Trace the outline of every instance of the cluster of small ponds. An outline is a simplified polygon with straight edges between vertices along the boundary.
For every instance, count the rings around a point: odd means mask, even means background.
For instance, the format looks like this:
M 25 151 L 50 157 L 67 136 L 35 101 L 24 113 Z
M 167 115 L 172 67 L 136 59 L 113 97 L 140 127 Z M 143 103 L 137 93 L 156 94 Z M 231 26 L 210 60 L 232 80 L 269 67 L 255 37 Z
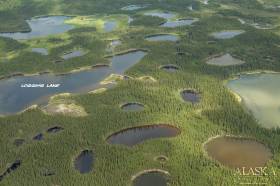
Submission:
M 60 132 L 63 130 L 64 130 L 64 128 L 57 126 L 53 127 L 52 127 L 48 129 L 47 129 L 46 133 L 53 134 Z M 40 133 L 36 134 L 33 138 L 33 140 L 38 141 L 40 141 L 44 139 L 44 135 L 43 133 Z M 21 146 L 24 142 L 24 140 L 22 139 L 16 139 L 14 143 L 16 143 L 16 141 L 22 141 L 22 142 Z
M 134 177 L 133 177 L 132 181 L 134 186 L 167 186 L 168 180 L 168 174 L 159 170 L 153 170 L 149 171 L 146 171 Z M 77 171 L 82 174 L 90 173 L 93 169 L 94 163 L 94 155 L 92 151 L 90 150 L 84 150 L 75 158 L 74 162 L 74 166 Z
M 20 161 L 22 160 L 17 160 L 11 164 L 0 176 L 0 183 L 4 177 L 11 173 L 19 168 L 22 162 Z M 47 133 L 56 133 L 61 131 L 65 129 L 64 128 L 57 126 L 53 127 L 52 127 L 46 130 Z M 15 139 L 13 143 L 16 147 L 18 147 L 22 146 L 25 142 L 25 140 L 23 139 Z M 40 141 L 43 140 L 43 133 L 40 133 L 38 134 L 32 138 L 32 139 L 36 141 Z M 55 174 L 48 172 L 50 173 L 45 173 L 44 177 L 45 176 L 49 176 Z
M 12 114 L 20 111 L 34 103 L 40 103 L 52 95 L 64 92 L 77 93 L 86 92 L 95 88 L 99 85 L 99 82 L 112 73 L 122 74 L 128 69 L 138 62 L 146 55 L 145 51 L 138 50 L 114 56 L 111 59 L 111 66 L 93 67 L 92 69 L 64 75 L 42 74 L 44 75 L 12 77 L 8 79 L 4 79 L 0 81 L 0 102 L 0 114 Z M 279 74 L 256 74 L 254 75 L 245 75 L 237 79 L 229 81 L 227 87 L 240 95 L 248 108 L 252 111 L 254 115 L 265 128 L 279 127 L 280 105 L 279 99 L 280 89 L 278 85 L 280 80 Z M 209 140 L 204 146 L 208 155 L 222 164 L 230 168 L 249 167 L 247 168 L 263 166 L 272 158 L 272 154 L 270 150 L 261 143 L 254 140 L 236 137 L 223 136 Z M 168 124 L 159 124 L 155 125 L 149 125 L 127 128 L 112 134 L 107 138 L 107 142 L 112 145 L 116 144 L 131 147 L 150 139 L 175 137 L 181 133 L 180 129 Z M 36 18 L 27 21 L 31 29 L 31 32 L 21 33 L 1 33 L 0 36 L 9 37 L 15 39 L 28 39 L 66 32 L 74 27 L 63 22 L 70 17 L 62 16 L 52 16 Z M 159 171 L 150 171 L 137 176 L 133 181 L 133 186 L 158 186 L 167 185 L 168 179 L 166 174 Z M 92 150 L 83 150 L 76 158 L 74 162 L 74 168 L 83 174 L 92 171 L 94 159 Z M 162 17 L 168 21 L 160 26 L 165 27 L 173 27 L 190 25 L 198 20 L 196 19 L 181 19 L 173 21 L 175 14 L 168 12 L 148 12 L 143 15 Z M 244 62 L 231 56 L 229 53 L 209 59 L 206 63 L 212 65 L 222 66 L 237 65 L 243 64 Z M 180 92 L 182 100 L 194 104 L 199 103 L 201 98 L 199 93 L 194 90 L 187 89 Z M 217 39 L 230 39 L 245 32 L 242 30 L 234 30 L 232 31 L 223 31 L 210 34 Z M 48 83 L 50 82 L 63 85 L 58 89 L 30 88 L 22 88 L 21 84 L 35 84 Z M 178 41 L 178 36 L 170 34 L 160 34 L 144 38 L 149 41 Z M 130 112 L 143 111 L 146 107 L 140 103 L 132 102 L 121 105 L 121 109 L 126 112 Z M 20 165 L 22 161 L 16 160 L 0 177 L 0 181 L 9 173 L 17 169 Z M 84 55 L 85 51 L 77 50 L 63 55 L 62 58 L 65 60 Z M 107 21 L 104 26 L 105 32 L 110 32 L 114 30 L 117 24 L 115 21 Z M 159 67 L 168 72 L 175 72 L 179 70 L 178 66 L 170 64 Z M 130 5 L 132 6 L 123 7 L 122 10 L 135 10 L 147 7 L 146 6 Z M 33 48 L 32 51 L 44 55 L 48 55 L 48 50 L 43 48 Z M 47 133 L 56 133 L 64 129 L 60 127 L 54 127 L 47 130 Z M 26 141 L 23 139 L 17 139 L 13 142 L 15 146 L 21 146 Z M 43 132 L 33 136 L 33 140 L 43 140 Z M 117 46 L 120 42 L 112 42 L 111 46 Z M 205 4 L 209 3 L 205 0 Z
M 106 139 L 109 144 L 113 144 L 124 145 L 130 147 L 151 139 L 167 137 L 174 137 L 180 134 L 180 130 L 172 125 L 164 124 L 159 124 L 155 125 L 150 125 L 128 128 L 113 134 Z M 167 185 L 168 179 L 168 174 L 159 170 L 150 170 L 142 172 L 138 175 L 133 177 L 132 182 L 133 180 L 133 185 L 138 186 L 158 186 Z M 74 159 L 74 166 L 76 170 L 83 174 L 91 172 L 93 170 L 94 160 L 94 153 L 90 150 L 84 150 Z M 155 159 L 162 163 L 168 160 L 168 158 L 164 156 L 159 156 Z
M 53 133 L 57 133 L 63 130 L 64 130 L 64 128 L 57 126 L 55 127 L 49 128 L 46 132 L 50 134 Z M 23 139 L 17 138 L 19 139 L 15 139 L 13 143 L 16 147 L 18 147 L 22 146 L 25 142 L 25 140 Z M 39 133 L 35 135 L 32 139 L 32 140 L 39 141 L 43 140 L 43 136 L 44 137 L 43 133 Z

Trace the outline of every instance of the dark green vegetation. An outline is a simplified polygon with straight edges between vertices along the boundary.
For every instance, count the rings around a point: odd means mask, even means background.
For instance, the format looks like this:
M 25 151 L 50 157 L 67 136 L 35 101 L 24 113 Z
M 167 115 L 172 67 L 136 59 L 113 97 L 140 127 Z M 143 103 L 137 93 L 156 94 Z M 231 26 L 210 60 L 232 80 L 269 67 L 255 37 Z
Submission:
M 152 16 L 136 15 L 138 16 L 135 16 L 133 20 L 130 24 L 132 26 L 149 26 L 147 27 L 157 26 L 162 25 L 160 24 L 165 23 L 166 20 L 162 18 L 158 17 Z
M 114 54 L 132 48 L 144 48 L 149 50 L 148 55 L 125 74 L 133 78 L 123 81 L 119 81 L 117 86 L 102 93 L 70 96 L 77 104 L 84 107 L 89 116 L 81 118 L 72 118 L 65 116 L 56 116 L 46 115 L 38 109 L 33 109 L 17 115 L 0 118 L 0 176 L 15 162 L 21 162 L 20 167 L 3 177 L 0 184 L 9 186 L 66 185 L 127 186 L 133 185 L 130 177 L 146 169 L 163 169 L 170 173 L 169 183 L 173 186 L 202 185 L 238 185 L 239 180 L 234 171 L 225 167 L 206 156 L 201 145 L 210 137 L 222 134 L 229 134 L 254 138 L 263 143 L 271 149 L 273 156 L 267 166 L 274 169 L 277 175 L 270 174 L 264 177 L 250 177 L 249 182 L 264 182 L 268 185 L 279 185 L 280 169 L 280 129 L 264 129 L 257 123 L 251 114 L 247 113 L 223 84 L 228 79 L 241 72 L 265 70 L 280 71 L 280 46 L 279 13 L 268 7 L 278 2 L 270 0 L 267 5 L 255 0 L 210 0 L 208 5 L 190 0 L 164 0 L 160 2 L 153 0 L 144 0 L 140 3 L 152 5 L 138 11 L 122 11 L 121 8 L 130 4 L 140 4 L 135 0 L 58 0 L 54 1 L 34 0 L 5 0 L 0 2 L 0 32 L 29 30 L 24 20 L 38 15 L 55 14 L 77 15 L 108 14 L 117 16 L 123 13 L 140 20 L 139 23 L 143 24 L 142 11 L 159 9 L 176 12 L 180 18 L 195 17 L 200 19 L 191 26 L 172 28 L 166 28 L 155 26 L 161 21 L 153 19 L 149 26 L 129 26 L 122 21 L 118 29 L 109 33 L 100 32 L 92 25 L 81 25 L 64 34 L 26 41 L 17 41 L 0 37 L 0 76 L 7 76 L 16 72 L 33 73 L 49 70 L 57 72 L 66 72 L 81 67 L 109 62 L 104 56 L 109 55 L 106 49 L 110 39 L 120 39 L 122 44 L 114 49 Z M 146 141 L 131 148 L 119 145 L 111 145 L 106 142 L 106 137 L 119 130 L 150 123 L 169 123 L 181 129 L 181 134 L 174 138 L 165 138 Z M 239 66 L 221 67 L 206 65 L 206 58 L 221 53 L 229 53 L 247 62 Z M 85 149 L 94 152 L 94 171 L 81 175 L 73 166 L 74 159 Z M 176 42 L 147 42 L 145 36 L 159 33 L 178 34 L 181 39 Z M 198 90 L 202 99 L 198 104 L 184 103 L 179 93 L 184 89 Z M 265 30 L 257 29 L 247 24 L 241 24 L 236 17 L 263 21 L 276 25 L 276 28 Z M 243 30 L 247 32 L 225 41 L 214 39 L 210 34 L 223 30 Z M 85 55 L 60 63 L 53 62 L 65 52 L 79 48 L 89 52 Z M 118 105 L 129 100 L 141 103 L 146 106 L 142 112 L 123 112 Z M 158 67 L 173 63 L 181 68 L 175 73 L 167 73 Z M 44 132 L 52 126 L 61 126 L 64 130 L 54 135 Z M 31 48 L 47 48 L 50 53 L 46 56 L 31 52 Z M 153 159 L 161 154 L 169 158 L 163 165 Z M 150 76 L 158 80 L 154 82 L 139 80 L 140 76 Z M 14 144 L 15 139 L 24 139 L 25 143 L 17 148 Z M 31 139 L 41 132 L 44 136 L 43 140 L 35 141 Z M 186 8 L 192 4 L 194 11 L 190 11 Z

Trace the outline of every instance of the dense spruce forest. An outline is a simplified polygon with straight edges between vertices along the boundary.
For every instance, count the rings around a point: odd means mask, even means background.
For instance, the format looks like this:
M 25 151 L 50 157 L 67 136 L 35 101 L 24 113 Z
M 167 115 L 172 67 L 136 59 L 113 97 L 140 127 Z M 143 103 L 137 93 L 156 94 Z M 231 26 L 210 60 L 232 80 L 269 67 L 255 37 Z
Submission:
M 64 33 L 24 40 L 18 40 L 0 36 L 0 82 L 18 75 L 33 75 L 46 72 L 56 74 L 69 73 L 76 70 L 81 70 L 99 64 L 110 64 L 110 60 L 107 56 L 112 56 L 134 49 L 142 49 L 148 53 L 141 61 L 125 72 L 127 78 L 116 78 L 114 86 L 103 90 L 77 94 L 64 94 L 51 99 L 61 103 L 71 103 L 81 106 L 87 114 L 81 117 L 75 117 L 65 114 L 54 115 L 43 112 L 40 105 L 16 114 L 0 116 L 0 185 L 15 186 L 62 185 L 133 186 L 132 177 L 143 170 L 160 169 L 169 172 L 168 186 L 209 185 L 238 185 L 242 182 L 263 183 L 276 186 L 280 184 L 280 128 L 269 129 L 262 127 L 252 114 L 224 84 L 241 74 L 252 72 L 280 72 L 280 3 L 276 0 L 209 0 L 207 4 L 198 0 L 42 0 L 1 0 L 0 5 L 0 33 L 30 32 L 31 28 L 26 21 L 38 16 L 59 15 L 74 16 L 64 22 L 75 27 Z M 207 155 L 203 145 L 208 139 L 219 135 L 228 135 L 244 137 L 256 140 L 270 149 L 273 155 L 267 164 L 269 170 L 273 169 L 277 173 L 264 176 L 241 177 L 236 171 L 225 166 Z M 153 124 L 169 124 L 180 129 L 180 134 L 172 138 L 160 138 L 146 141 L 132 147 L 110 144 L 106 141 L 108 136 L 120 130 L 132 127 Z M 175 27 L 166 27 L 160 26 L 168 20 L 161 17 L 144 15 L 145 13 L 154 10 L 174 13 L 176 19 L 196 18 L 199 20 L 190 25 Z M 75 158 L 84 150 L 90 150 L 94 155 L 93 170 L 85 175 L 74 169 Z M 246 62 L 242 65 L 228 66 L 218 66 L 205 64 L 208 58 L 225 53 L 229 53 Z M 180 92 L 186 89 L 194 90 L 200 94 L 200 102 L 196 104 L 182 101 Z M 147 35 L 168 34 L 176 35 L 179 39 L 175 42 L 163 41 L 151 42 L 146 40 Z M 210 34 L 225 30 L 241 30 L 245 32 L 230 39 L 216 39 Z M 145 110 L 137 112 L 124 112 L 119 105 L 128 102 L 143 103 Z M 86 51 L 85 55 L 56 63 L 64 53 L 80 48 Z M 116 30 L 105 32 L 100 24 L 108 20 L 117 22 Z M 179 69 L 173 73 L 162 70 L 160 66 L 174 63 Z M 48 48 L 48 56 L 32 52 L 32 48 Z M 16 160 L 20 160 L 20 166 L 6 175 L 5 172 Z M 123 10 L 123 6 L 138 5 L 148 5 L 138 10 Z M 57 126 L 64 129 L 57 133 L 47 133 L 48 129 Z M 118 40 L 122 43 L 109 51 L 108 48 L 113 40 Z M 161 163 L 154 158 L 162 155 L 168 157 L 168 161 Z M 273 25 L 268 29 L 255 28 L 254 23 L 261 25 Z M 32 138 L 39 133 L 43 133 L 43 140 L 37 141 Z M 15 139 L 23 139 L 24 143 L 20 147 L 14 144 Z M 246 20 L 243 24 L 239 19 Z

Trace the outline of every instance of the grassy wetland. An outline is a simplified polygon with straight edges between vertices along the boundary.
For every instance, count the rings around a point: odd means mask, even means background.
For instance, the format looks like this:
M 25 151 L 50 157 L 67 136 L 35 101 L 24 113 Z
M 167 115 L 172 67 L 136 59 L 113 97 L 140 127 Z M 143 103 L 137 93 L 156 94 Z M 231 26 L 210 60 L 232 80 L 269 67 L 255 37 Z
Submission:
M 124 72 L 125 78 L 117 78 L 114 86 L 67 96 L 50 100 L 49 104 L 71 105 L 73 109 L 83 113 L 82 117 L 72 117 L 67 114 L 47 114 L 41 105 L 34 106 L 22 112 L 0 116 L 0 185 L 11 186 L 61 185 L 132 186 L 135 182 L 135 175 L 156 170 L 168 172 L 168 182 L 169 186 L 206 185 L 239 185 L 243 183 L 265 183 L 272 186 L 279 185 L 280 171 L 280 128 L 268 128 L 261 124 L 244 102 L 239 102 L 234 93 L 226 86 L 229 81 L 245 73 L 268 72 L 266 73 L 280 72 L 280 29 L 279 2 L 275 0 L 219 0 L 199 1 L 189 0 L 163 1 L 147 0 L 140 1 L 132 0 L 90 0 L 68 1 L 58 0 L 54 1 L 34 0 L 5 0 L 0 2 L 0 33 L 27 32 L 32 31 L 27 21 L 33 18 L 51 15 L 70 16 L 64 23 L 73 26 L 70 30 L 60 33 L 28 39 L 16 39 L 0 36 L 0 76 L 1 92 L 7 91 L 3 83 L 14 78 L 26 78 L 30 75 L 49 72 L 56 74 L 62 74 L 84 70 L 94 66 L 111 65 L 110 57 L 133 51 L 142 52 L 140 62 L 132 66 Z M 266 175 L 246 177 L 208 155 L 204 145 L 216 136 L 234 136 L 254 140 L 270 149 L 271 156 L 265 164 L 267 171 Z M 180 130 L 179 134 L 171 138 L 157 138 L 146 140 L 131 147 L 108 143 L 105 139 L 116 132 L 126 129 L 151 125 L 167 124 Z M 213 56 L 221 56 L 229 53 L 235 58 L 246 62 L 239 65 L 210 65 L 205 62 Z M 174 42 L 166 41 L 147 41 L 145 37 L 159 34 L 170 34 L 178 36 L 178 40 Z M 161 27 L 166 21 L 197 18 L 191 25 L 171 27 Z M 183 100 L 181 94 L 182 90 L 195 90 L 199 95 L 199 100 L 196 104 Z M 82 153 L 91 153 L 90 166 L 83 159 L 81 163 L 86 165 L 86 171 L 78 171 L 75 162 Z M 245 31 L 235 37 L 224 39 L 217 39 L 211 34 L 233 30 Z M 136 112 L 126 112 L 119 106 L 126 103 L 141 103 L 146 108 Z M 157 11 L 175 14 L 167 19 L 145 14 Z M 84 51 L 82 55 L 65 60 L 60 57 L 74 51 Z M 179 68 L 172 73 L 160 68 L 171 64 Z M 64 130 L 54 133 L 48 132 L 49 128 L 58 126 Z M 252 24 L 273 25 L 268 29 L 259 29 Z M 45 49 L 43 54 L 34 52 L 34 48 Z M 163 164 L 154 157 L 166 157 Z M 111 41 L 120 41 L 119 45 L 112 47 Z M 1 106 L 0 110 L 5 114 L 5 107 Z M 41 140 L 33 140 L 38 134 Z M 280 98 L 275 96 L 275 104 Z M 18 101 L 11 96 L 9 100 Z M 142 7 L 136 9 L 132 5 Z

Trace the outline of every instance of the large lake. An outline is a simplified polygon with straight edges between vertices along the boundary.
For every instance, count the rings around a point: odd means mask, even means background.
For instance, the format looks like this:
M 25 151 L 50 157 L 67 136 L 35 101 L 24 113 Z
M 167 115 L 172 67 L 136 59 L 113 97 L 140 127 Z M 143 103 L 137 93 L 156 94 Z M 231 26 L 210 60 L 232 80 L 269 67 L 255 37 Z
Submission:
M 4 33 L 0 33 L 0 36 L 5 37 L 6 37 L 18 40 L 25 40 L 35 38 L 42 37 L 50 35 L 63 33 L 74 28 L 74 26 L 65 23 L 64 24 L 65 20 L 72 18 L 71 17 L 65 16 L 47 16 L 49 17 L 45 17 L 33 18 L 27 21 L 31 29 L 31 32 L 24 32 Z
M 242 97 L 243 101 L 248 109 L 250 110 L 263 127 L 267 128 L 280 127 L 280 74 L 253 74 L 251 75 L 241 75 L 240 79 L 232 80 L 228 82 L 227 87 Z
M 78 93 L 87 92 L 96 88 L 100 86 L 100 82 L 112 73 L 122 74 L 128 69 L 140 61 L 146 54 L 145 52 L 141 51 L 134 51 L 126 54 L 114 56 L 111 60 L 111 67 L 102 67 L 94 68 L 90 70 L 82 71 L 65 75 L 60 75 L 48 74 L 32 76 L 22 76 L 14 77 L 7 79 L 0 80 L 0 115 L 13 114 L 23 110 L 28 107 L 34 104 L 39 104 L 46 101 L 51 96 L 56 94 L 68 92 L 71 93 Z M 21 87 L 28 84 L 34 84 L 39 85 L 43 84 L 45 87 Z M 47 84 L 60 84 L 60 87 L 46 88 Z

